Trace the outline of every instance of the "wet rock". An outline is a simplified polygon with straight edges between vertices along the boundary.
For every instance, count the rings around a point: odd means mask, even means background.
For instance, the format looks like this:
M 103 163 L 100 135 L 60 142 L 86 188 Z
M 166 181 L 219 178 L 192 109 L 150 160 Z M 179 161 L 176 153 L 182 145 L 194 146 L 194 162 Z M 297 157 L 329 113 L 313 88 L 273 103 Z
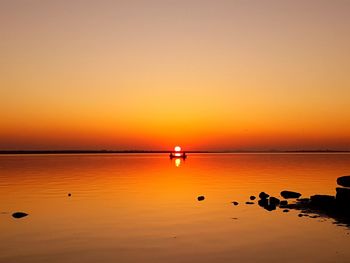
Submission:
M 283 200 L 281 201 L 280 202 L 280 206 L 287 206 L 288 205 L 288 201 L 287 200 Z
M 250 205 L 254 204 L 254 202 L 246 202 L 246 204 Z
M 300 213 L 299 215 L 298 213 L 298 217 L 303 217 L 304 215 Z
M 313 206 L 321 207 L 323 208 L 328 207 L 332 207 L 335 203 L 335 197 L 330 195 L 314 195 L 310 197 L 310 204 Z
M 236 206 L 240 204 L 239 203 L 235 201 L 231 203 Z
M 257 198 L 254 196 L 250 196 L 250 200 L 255 200 Z
M 262 199 L 266 199 L 270 196 L 264 192 L 262 192 L 259 194 L 259 198 Z
M 350 176 L 344 176 L 337 178 L 337 184 L 344 187 L 350 187 Z
M 258 201 L 258 205 L 262 207 L 264 207 L 268 205 L 268 199 L 261 199 Z
M 269 200 L 269 204 L 273 204 L 277 206 L 278 205 L 280 204 L 280 199 L 274 197 L 270 197 Z
M 286 213 L 290 211 L 289 209 L 284 209 L 283 212 Z
M 348 188 L 336 188 L 336 200 L 338 203 L 349 204 L 350 204 L 350 189 Z
M 265 206 L 264 205 L 264 209 L 268 211 L 271 211 L 276 210 L 276 205 L 274 204 L 269 204 Z
M 297 201 L 304 204 L 309 202 L 311 200 L 308 198 L 298 198 Z
M 17 219 L 22 218 L 28 216 L 28 214 L 24 212 L 16 212 L 12 214 L 12 217 Z
M 68 193 L 68 196 L 71 197 L 71 193 Z
M 205 200 L 205 197 L 203 196 L 198 196 L 197 199 L 199 201 L 201 201 Z
M 302 195 L 301 194 L 297 192 L 290 191 L 284 190 L 286 191 L 283 191 L 280 193 L 282 197 L 286 199 L 298 198 Z

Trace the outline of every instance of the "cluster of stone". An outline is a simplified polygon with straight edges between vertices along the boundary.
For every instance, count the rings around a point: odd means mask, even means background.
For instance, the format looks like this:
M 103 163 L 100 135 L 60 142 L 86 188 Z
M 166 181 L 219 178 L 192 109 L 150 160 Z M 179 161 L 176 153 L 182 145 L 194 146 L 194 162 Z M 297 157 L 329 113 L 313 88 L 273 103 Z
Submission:
M 260 206 L 269 211 L 271 211 L 276 210 L 277 207 L 284 208 L 289 208 L 287 200 L 281 200 L 278 198 L 271 196 L 265 192 L 261 192 L 259 195 L 260 200 L 258 202 L 259 206 Z M 286 191 L 286 190 L 281 192 L 281 196 L 285 199 L 291 199 L 298 198 L 302 195 L 301 194 L 296 192 L 290 191 Z M 284 212 L 288 212 L 290 210 L 286 209 L 282 211 Z
M 350 176 L 342 176 L 337 179 L 337 184 L 343 187 L 337 187 L 336 190 L 336 199 L 337 203 L 344 205 L 350 205 Z

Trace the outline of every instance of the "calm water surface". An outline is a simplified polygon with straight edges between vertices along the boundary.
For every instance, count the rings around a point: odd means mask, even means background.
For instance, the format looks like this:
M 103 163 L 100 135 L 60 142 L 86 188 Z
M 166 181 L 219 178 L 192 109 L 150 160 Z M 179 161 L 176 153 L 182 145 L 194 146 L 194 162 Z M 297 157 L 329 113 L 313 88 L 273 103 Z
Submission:
M 280 210 L 269 212 L 256 205 L 246 205 L 250 195 L 258 195 L 261 190 L 278 197 L 281 190 L 288 189 L 301 192 L 306 197 L 318 193 L 335 195 L 336 178 L 350 173 L 350 154 L 206 154 L 190 155 L 186 161 L 170 161 L 167 155 L 144 154 L 122 155 L 102 155 L 56 155 L 0 156 L 0 262 L 12 263 L 33 262 L 121 262 L 319 262 L 350 262 L 350 241 L 349 228 L 335 224 L 332 218 L 320 218 L 298 217 L 298 210 L 285 213 Z M 10 216 L 15 211 L 26 211 L 30 216 L 16 220 Z M 205 195 L 206 199 L 202 202 L 197 201 L 197 195 Z M 233 206 L 231 201 L 239 201 L 239 206 Z

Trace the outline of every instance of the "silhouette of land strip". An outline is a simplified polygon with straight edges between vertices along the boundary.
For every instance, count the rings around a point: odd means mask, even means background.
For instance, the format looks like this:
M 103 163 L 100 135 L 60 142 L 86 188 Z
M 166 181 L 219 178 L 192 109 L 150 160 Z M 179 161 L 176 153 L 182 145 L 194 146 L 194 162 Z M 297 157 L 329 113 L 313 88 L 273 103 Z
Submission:
M 123 154 L 146 153 L 168 153 L 172 151 L 160 150 L 0 150 L 0 154 L 42 154 L 112 154 L 119 153 Z M 186 151 L 186 153 L 350 153 L 350 150 L 231 150 L 213 151 L 193 150 L 191 151 Z

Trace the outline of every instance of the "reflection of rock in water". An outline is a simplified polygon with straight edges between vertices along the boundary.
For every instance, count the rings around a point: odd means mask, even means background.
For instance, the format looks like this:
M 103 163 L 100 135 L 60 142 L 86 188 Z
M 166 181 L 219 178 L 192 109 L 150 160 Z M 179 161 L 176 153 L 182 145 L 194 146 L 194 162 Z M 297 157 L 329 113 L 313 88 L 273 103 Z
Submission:
M 272 211 L 278 208 L 283 209 L 283 212 L 289 212 L 290 209 L 302 211 L 297 216 L 302 217 L 306 216 L 310 218 L 328 217 L 334 219 L 336 224 L 350 227 L 350 188 L 346 188 L 350 186 L 350 176 L 345 176 L 338 178 L 337 182 L 342 186 L 347 186 L 335 188 L 337 192 L 336 196 L 316 194 L 308 198 L 302 198 L 298 199 L 302 194 L 290 191 L 282 191 L 281 196 L 287 199 L 293 198 L 297 200 L 293 203 L 289 203 L 285 200 L 280 201 L 278 198 L 273 197 L 269 197 L 269 195 L 263 192 L 259 195 L 260 199 L 258 202 L 259 206 L 260 206 L 268 211 Z

